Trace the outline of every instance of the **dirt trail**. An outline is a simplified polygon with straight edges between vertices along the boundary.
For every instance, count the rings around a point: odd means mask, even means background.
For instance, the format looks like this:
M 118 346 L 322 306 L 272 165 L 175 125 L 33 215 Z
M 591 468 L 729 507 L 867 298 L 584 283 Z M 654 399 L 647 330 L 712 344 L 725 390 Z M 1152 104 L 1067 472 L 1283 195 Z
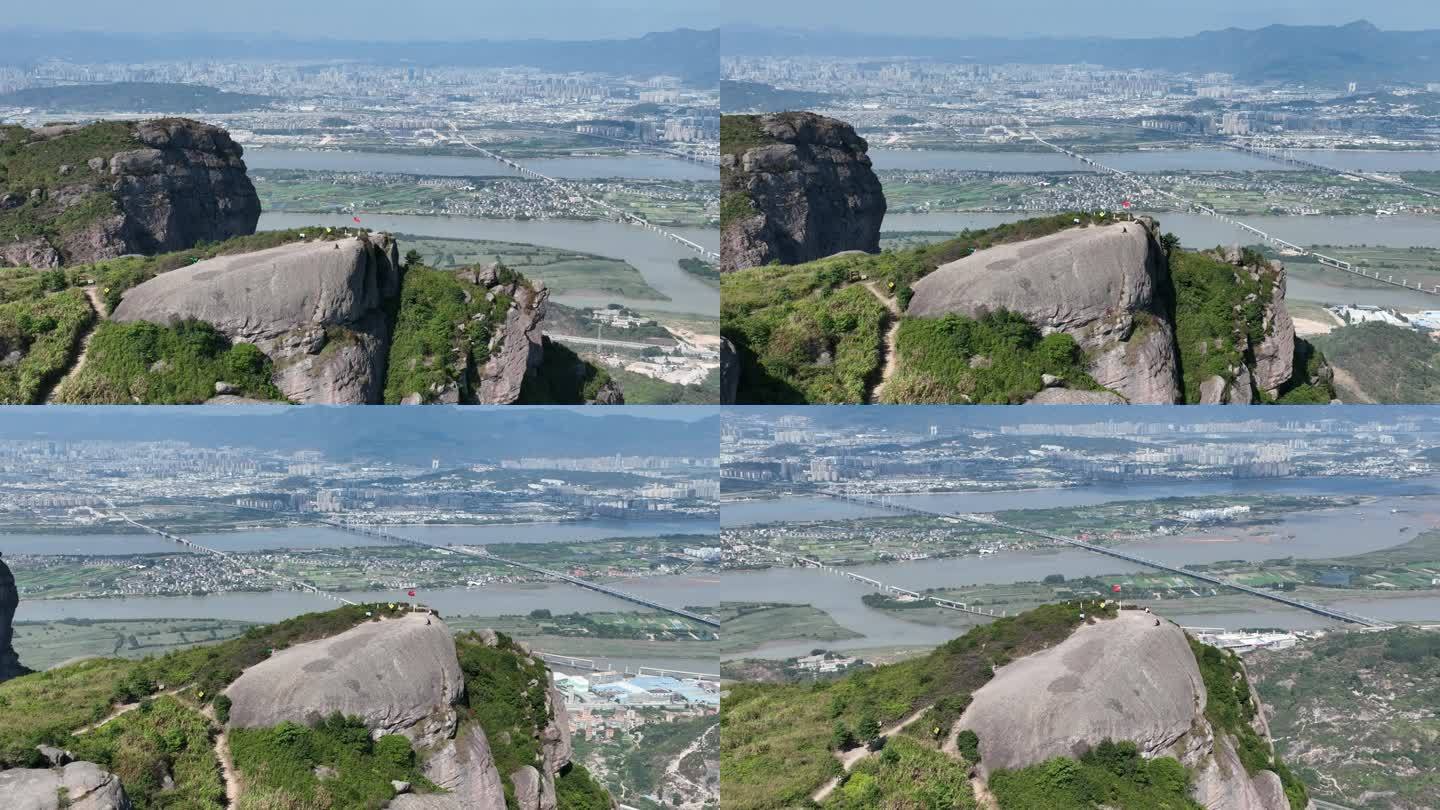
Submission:
M 848 772 L 859 762 L 874 753 L 866 746 L 860 746 L 844 752 L 839 755 L 844 771 Z M 927 706 L 918 710 L 908 717 L 888 727 L 881 729 L 880 736 L 887 738 L 901 731 L 921 718 L 931 707 Z M 823 802 L 839 785 L 842 777 L 836 777 L 828 782 L 812 795 L 812 800 L 817 803 Z
M 223 780 L 225 784 L 227 806 L 235 807 L 240 796 L 240 784 L 234 768 L 233 761 L 229 750 L 227 733 L 222 730 L 215 740 L 215 754 L 221 766 Z
M 81 735 L 97 729 L 138 708 L 142 704 L 139 702 L 115 706 L 106 717 L 72 732 L 73 735 Z M 182 687 L 157 693 L 147 698 L 152 700 L 157 697 L 166 696 L 174 697 L 186 687 Z
M 884 364 L 881 379 L 868 394 L 867 402 L 871 404 L 879 403 L 882 391 L 897 369 L 896 345 L 901 316 L 898 302 L 882 293 L 876 281 L 868 281 L 863 284 L 887 309 L 890 313 L 884 338 Z
M 95 320 L 82 336 L 79 350 L 76 360 L 66 374 L 51 387 L 44 400 L 44 404 L 54 404 L 56 395 L 68 380 L 78 373 L 84 366 L 91 340 L 100 323 L 105 319 L 103 302 L 101 300 L 97 286 L 91 285 L 83 288 L 84 293 L 96 315 Z

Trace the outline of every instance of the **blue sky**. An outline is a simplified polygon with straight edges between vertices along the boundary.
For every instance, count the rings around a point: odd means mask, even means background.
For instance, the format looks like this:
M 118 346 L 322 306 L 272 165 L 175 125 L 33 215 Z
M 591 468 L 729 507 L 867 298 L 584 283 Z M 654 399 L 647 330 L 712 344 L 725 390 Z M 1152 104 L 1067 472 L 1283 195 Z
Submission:
M 314 0 L 247 0 L 243 2 L 199 3 L 192 0 L 146 0 L 121 4 L 106 0 L 51 0 L 47 2 L 7 3 L 0 27 L 34 27 L 55 30 L 134 32 L 278 32 L 301 40 L 315 37 L 376 40 L 434 39 L 578 39 L 623 38 L 682 27 L 713 28 L 720 22 L 720 3 L 716 0 L 512 0 L 349 0 L 322 3 Z
M 1363 18 L 1383 29 L 1440 29 L 1440 0 L 1376 0 L 1366 3 L 1343 0 L 1158 0 L 1131 5 L 1077 0 L 890 0 L 806 0 L 781 4 L 768 0 L 725 0 L 723 24 L 908 34 L 962 38 L 970 36 L 1137 36 L 1184 35 L 1226 27 L 1255 28 L 1277 23 L 1300 24 L 1344 24 Z

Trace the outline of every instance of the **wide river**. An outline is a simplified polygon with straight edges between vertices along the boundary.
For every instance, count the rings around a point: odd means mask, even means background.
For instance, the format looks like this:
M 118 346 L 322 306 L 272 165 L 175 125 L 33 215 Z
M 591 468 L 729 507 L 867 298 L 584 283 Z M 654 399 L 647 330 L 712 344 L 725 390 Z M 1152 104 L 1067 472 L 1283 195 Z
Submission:
M 373 172 L 439 176 L 491 177 L 520 176 L 518 172 L 499 162 L 477 154 L 473 157 L 331 150 L 277 149 L 276 148 L 248 148 L 243 158 L 249 170 L 278 169 L 354 172 Z M 537 172 L 560 179 L 591 179 L 610 178 L 718 181 L 718 167 L 652 154 L 632 153 L 622 156 L 596 157 L 567 157 L 516 161 Z
M 1246 222 L 1271 234 L 1301 245 L 1381 245 L 1393 247 L 1440 247 L 1440 218 L 1407 215 L 1381 218 L 1358 216 L 1247 216 Z M 1367 304 L 1411 308 L 1434 308 L 1439 298 L 1384 285 L 1349 287 L 1325 283 L 1326 275 L 1290 276 L 1286 289 L 1288 299 L 1335 303 Z M 1035 212 L 971 213 L 886 214 L 883 225 L 885 231 L 940 231 L 957 233 L 965 229 L 982 229 L 1039 215 Z M 1202 248 L 1259 241 L 1251 234 L 1203 214 L 1168 212 L 1156 215 L 1163 230 L 1177 234 L 1186 247 Z
M 572 522 L 547 522 L 482 525 L 415 525 L 386 527 L 392 533 L 429 543 L 479 545 L 506 543 L 586 542 L 612 538 L 715 534 L 715 522 L 702 520 L 632 520 L 592 519 Z M 99 555 L 185 552 L 183 548 L 148 533 L 114 534 L 0 534 L 0 554 L 76 554 Z M 185 535 L 196 542 L 222 551 L 247 552 L 275 549 L 310 549 L 384 545 L 383 541 L 322 526 L 291 526 L 282 528 Z
M 699 258 L 697 254 L 675 242 L 640 227 L 609 221 L 546 220 L 516 220 L 437 216 L 367 214 L 362 217 L 364 226 L 377 230 L 433 237 L 515 242 L 583 252 L 623 260 L 635 267 L 650 286 L 669 297 L 669 301 L 588 295 L 554 295 L 554 299 L 568 305 L 580 307 L 618 302 L 637 309 L 701 314 L 713 317 L 719 312 L 719 291 L 682 270 L 678 262 L 681 258 Z M 354 225 L 350 215 L 265 212 L 260 218 L 258 230 L 278 230 L 316 225 L 343 227 Z M 700 228 L 674 228 L 675 233 L 718 252 L 719 230 Z
M 975 152 L 932 150 L 899 150 L 872 147 L 868 153 L 876 170 L 915 170 L 944 169 L 974 171 L 1028 173 L 1096 171 L 1063 155 L 1053 152 Z M 1197 171 L 1287 171 L 1294 167 L 1231 149 L 1166 149 L 1092 154 L 1091 158 L 1101 164 L 1125 171 L 1140 172 Z M 1440 171 L 1440 151 L 1307 150 L 1295 152 L 1297 156 L 1321 165 L 1341 170 L 1394 172 L 1413 171 Z
M 1218 528 L 1196 538 L 1163 537 L 1124 545 L 1126 550 L 1172 565 L 1233 560 L 1261 560 L 1288 557 L 1318 559 L 1356 554 L 1401 545 L 1421 531 L 1440 527 L 1440 479 L 1400 481 L 1349 478 L 1190 482 L 1180 491 L 1173 485 L 1103 485 L 1006 493 L 959 493 L 909 496 L 903 499 L 923 508 L 974 511 L 1072 506 L 1154 498 L 1177 494 L 1250 494 L 1369 495 L 1378 499 L 1362 507 L 1304 511 L 1287 515 L 1254 536 Z M 840 624 L 866 636 L 832 644 L 843 649 L 937 644 L 958 634 L 954 629 L 925 626 L 865 607 L 859 598 L 871 591 L 855 581 L 813 570 L 787 568 L 725 574 L 723 588 L 729 600 L 807 602 L 830 613 Z M 984 557 L 856 566 L 846 570 L 909 589 L 1034 581 L 1057 572 L 1069 577 L 1139 572 L 1150 569 L 1079 549 L 1002 552 Z M 1243 612 L 1205 613 L 1205 600 L 1162 603 L 1161 613 L 1185 624 L 1202 626 L 1314 628 L 1334 624 L 1319 616 L 1257 599 Z M 800 521 L 879 514 L 851 504 L 814 497 L 722 504 L 722 523 L 731 526 L 780 521 Z M 1394 620 L 1440 620 L 1440 593 L 1380 599 L 1348 598 L 1329 603 L 1363 615 Z M 735 654 L 783 657 L 808 653 L 817 643 L 809 640 L 766 644 L 759 649 Z

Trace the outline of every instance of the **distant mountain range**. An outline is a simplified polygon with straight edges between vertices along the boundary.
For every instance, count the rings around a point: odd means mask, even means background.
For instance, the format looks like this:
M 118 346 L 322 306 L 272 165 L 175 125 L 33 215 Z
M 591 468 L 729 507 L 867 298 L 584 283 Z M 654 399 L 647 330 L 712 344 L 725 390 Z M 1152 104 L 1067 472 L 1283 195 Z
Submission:
M 543 40 L 505 40 L 369 42 L 322 39 L 289 39 L 271 35 L 153 34 L 77 32 L 1 31 L 0 64 L 23 66 L 51 58 L 88 62 L 182 59 L 219 60 L 235 59 L 258 60 L 270 59 L 341 60 L 418 65 L 462 65 L 488 67 L 523 65 L 556 71 L 580 71 L 642 76 L 670 74 L 696 85 L 713 86 L 719 79 L 719 30 L 678 29 L 673 31 L 650 33 L 638 38 L 579 41 Z
M 0 96 L 0 106 L 35 107 L 51 110 L 121 110 L 137 112 L 167 112 L 179 110 L 202 113 L 221 114 L 253 110 L 267 107 L 272 98 L 261 95 L 225 92 L 209 86 L 171 83 L 137 82 L 114 83 L 28 88 Z
M 885 56 L 939 59 L 956 62 L 1053 64 L 1058 63 L 1092 63 L 1120 69 L 1145 68 L 1197 73 L 1226 72 L 1248 81 L 1282 81 L 1334 85 L 1347 83 L 1402 82 L 1419 83 L 1440 81 L 1440 31 L 1382 31 L 1366 21 L 1359 21 L 1343 26 L 1270 26 L 1255 30 L 1228 29 L 1172 38 L 958 38 L 725 27 L 721 32 L 721 47 L 725 56 L 810 55 Z
M 585 415 L 568 408 L 366 407 L 247 408 L 216 406 L 204 408 L 5 408 L 0 419 L 0 439 L 184 441 L 203 446 L 254 447 L 285 451 L 315 448 L 336 459 L 384 459 L 407 463 L 426 463 L 433 457 L 440 457 L 447 467 L 524 456 L 652 455 L 713 457 L 719 444 L 719 409 L 698 407 L 689 414 L 701 417 L 692 422 L 617 412 Z M 656 406 L 671 410 L 686 406 Z

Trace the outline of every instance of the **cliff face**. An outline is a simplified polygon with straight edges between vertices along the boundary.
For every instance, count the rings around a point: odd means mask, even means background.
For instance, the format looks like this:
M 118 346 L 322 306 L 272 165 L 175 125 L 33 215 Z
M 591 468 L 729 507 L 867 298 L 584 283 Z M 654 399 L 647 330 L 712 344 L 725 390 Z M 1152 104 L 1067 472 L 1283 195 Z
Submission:
M 847 250 L 878 251 L 878 236 L 886 208 L 884 195 L 866 152 L 869 145 L 846 123 L 811 113 L 794 112 L 753 116 L 727 116 L 722 122 L 722 246 L 721 273 L 776 262 L 788 265 L 810 261 Z
M 0 682 L 31 672 L 21 664 L 13 647 L 13 618 L 19 603 L 18 592 L 13 575 L 2 559 L 0 559 Z
M 494 333 L 491 343 L 491 355 L 479 369 L 474 400 L 479 404 L 512 404 L 519 399 L 525 375 L 538 369 L 543 359 L 543 335 L 542 326 L 549 294 L 543 283 L 538 283 L 534 289 L 517 281 L 503 291 L 513 302 L 502 324 Z
M 291 401 L 303 403 L 360 404 L 380 402 L 393 321 L 389 305 L 399 292 L 400 274 L 396 243 L 389 236 L 379 234 L 331 241 L 297 242 L 251 253 L 217 257 L 156 276 L 127 292 L 111 318 L 119 322 L 146 321 L 163 324 L 191 318 L 210 323 L 233 341 L 253 343 L 274 361 L 274 383 Z
M 171 118 L 142 122 L 106 122 L 84 126 L 50 126 L 31 131 L 11 127 L 0 133 L 0 235 L 7 231 L 15 236 L 0 240 L 0 264 L 46 267 L 89 262 L 130 254 L 150 254 L 187 248 L 200 241 L 217 241 L 254 232 L 260 212 L 259 200 L 242 159 L 243 150 L 221 129 L 186 119 Z
M 1173 404 L 1181 397 L 1174 331 L 1168 297 L 1168 271 L 1165 255 L 1146 221 L 1067 230 L 1029 241 L 995 246 L 942 266 L 914 284 L 914 293 L 906 315 L 935 318 L 954 313 L 972 317 L 1003 309 L 1021 314 L 1047 334 L 1057 331 L 1072 335 L 1088 358 L 1088 372 L 1099 383 L 1132 403 Z
M 1215 728 L 1206 715 L 1207 685 L 1184 632 L 1174 624 L 1137 611 L 1122 611 L 1117 618 L 1082 626 L 1062 643 L 999 668 L 991 681 L 977 691 L 955 728 L 972 730 L 980 737 L 980 774 L 983 779 L 996 770 L 1024 768 L 1054 757 L 1077 757 L 1107 739 L 1134 741 L 1143 757 L 1174 757 L 1193 771 L 1192 798 L 1211 810 L 1291 810 L 1277 772 L 1263 769 L 1248 774 L 1237 753 L 1239 743 L 1234 734 Z M 1271 745 L 1262 720 L 1255 727 L 1267 747 Z

